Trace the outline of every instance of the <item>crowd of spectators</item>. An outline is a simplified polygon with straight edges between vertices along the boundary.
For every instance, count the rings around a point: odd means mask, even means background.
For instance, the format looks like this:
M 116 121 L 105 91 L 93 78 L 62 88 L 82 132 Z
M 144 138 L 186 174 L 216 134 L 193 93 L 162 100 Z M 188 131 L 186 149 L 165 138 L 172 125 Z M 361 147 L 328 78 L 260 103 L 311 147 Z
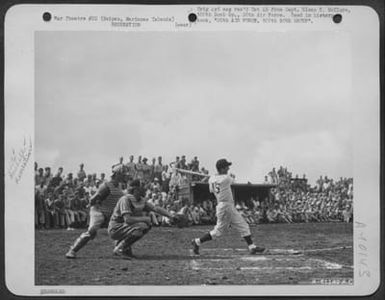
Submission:
M 100 185 L 107 180 L 105 173 L 98 174 L 94 173 L 86 173 L 83 162 L 76 173 L 69 172 L 65 176 L 63 167 L 58 168 L 57 172 L 53 175 L 50 167 L 40 168 L 35 162 L 35 224 L 37 228 L 65 228 L 72 231 L 75 227 L 85 227 L 89 224 L 88 214 L 90 198 L 96 193 Z M 134 156 L 130 156 L 126 164 L 122 156 L 117 163 L 110 168 L 122 168 L 125 174 L 125 183 L 121 183 L 122 192 L 128 193 L 129 182 L 136 179 L 141 180 L 146 191 L 146 196 L 150 202 L 176 212 L 187 214 L 191 224 L 206 224 L 215 222 L 215 208 L 212 201 L 206 200 L 199 204 L 190 205 L 189 199 L 179 197 L 178 193 L 181 186 L 192 180 L 205 182 L 208 178 L 195 174 L 176 171 L 180 169 L 201 174 L 209 174 L 204 167 L 200 168 L 198 157 L 194 157 L 189 164 L 183 154 L 170 164 L 163 164 L 161 156 L 152 159 L 151 165 L 147 163 L 149 159 L 139 156 L 134 162 Z M 151 214 L 154 225 L 170 225 L 170 219 Z
M 300 178 L 297 174 L 294 178 L 291 172 L 281 166 L 276 172 L 275 168 L 265 176 L 265 183 L 276 185 L 271 190 L 271 196 L 263 202 L 258 199 L 251 199 L 245 203 L 238 203 L 236 207 L 242 214 L 249 224 L 266 223 L 283 223 L 306 222 L 352 222 L 353 216 L 353 178 L 341 178 L 337 181 L 321 175 L 314 186 L 309 185 L 305 175 Z
M 260 199 L 253 197 L 247 201 L 240 203 L 236 203 L 236 207 L 249 224 L 284 222 L 288 223 L 299 222 L 324 222 L 339 221 L 351 222 L 353 215 L 353 178 L 341 178 L 337 181 L 330 179 L 326 176 L 318 178 L 316 186 L 310 186 L 305 175 L 300 178 L 291 174 L 286 168 L 280 167 L 277 172 L 274 168 L 265 178 L 265 183 L 275 185 L 267 199 Z M 176 157 L 175 161 L 169 164 L 163 164 L 161 156 L 152 159 L 151 164 L 147 163 L 148 159 L 140 156 L 134 162 L 134 156 L 130 156 L 127 163 L 122 158 L 110 168 L 122 168 L 126 176 L 126 183 L 121 183 L 121 187 L 124 193 L 128 193 L 129 182 L 135 179 L 140 179 L 145 189 L 148 201 L 174 212 L 185 214 L 188 218 L 191 225 L 206 224 L 215 224 L 215 212 L 216 200 L 208 199 L 195 203 L 191 203 L 188 198 L 179 195 L 179 188 L 190 181 L 199 181 L 206 182 L 208 178 L 193 173 L 209 174 L 207 170 L 199 165 L 199 161 L 196 156 L 188 164 L 185 156 Z M 70 230 L 77 228 L 87 227 L 88 221 L 89 200 L 97 191 L 100 185 L 108 180 L 106 174 L 88 173 L 82 163 L 76 173 L 69 172 L 65 175 L 62 166 L 53 174 L 50 167 L 40 168 L 35 162 L 35 222 L 36 228 L 63 228 Z M 170 226 L 170 219 L 151 213 L 152 223 L 156 226 Z M 191 172 L 179 172 L 178 169 L 186 170 Z

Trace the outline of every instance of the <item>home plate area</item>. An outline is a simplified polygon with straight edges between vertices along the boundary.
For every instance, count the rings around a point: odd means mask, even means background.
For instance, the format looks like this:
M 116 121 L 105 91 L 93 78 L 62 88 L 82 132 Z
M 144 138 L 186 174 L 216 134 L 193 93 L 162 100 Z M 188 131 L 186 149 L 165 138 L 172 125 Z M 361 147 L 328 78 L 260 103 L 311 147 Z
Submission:
M 326 277 L 330 278 L 335 276 L 336 271 L 349 272 L 352 270 L 352 266 L 346 266 L 320 258 L 310 257 L 299 251 L 292 249 L 271 249 L 262 254 L 250 255 L 247 249 L 233 249 L 207 248 L 201 250 L 201 256 L 196 256 L 190 251 L 191 258 L 190 265 L 190 269 L 200 273 L 204 277 L 210 276 L 212 278 L 227 279 L 231 279 L 235 273 L 241 274 L 246 278 L 248 282 L 253 281 L 256 283 L 268 284 L 274 278 L 282 283 L 311 283 L 311 279 L 322 277 Z M 222 284 L 223 280 L 220 280 L 222 283 L 207 280 L 205 284 Z

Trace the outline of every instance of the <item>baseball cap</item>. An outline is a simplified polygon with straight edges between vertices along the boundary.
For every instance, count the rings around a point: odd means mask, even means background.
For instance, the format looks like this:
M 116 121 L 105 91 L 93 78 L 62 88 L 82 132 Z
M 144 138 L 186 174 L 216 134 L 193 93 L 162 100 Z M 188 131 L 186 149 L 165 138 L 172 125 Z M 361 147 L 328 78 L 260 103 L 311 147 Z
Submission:
M 219 170 L 225 167 L 232 165 L 232 163 L 227 161 L 226 159 L 220 159 L 216 162 L 216 166 L 217 170 Z

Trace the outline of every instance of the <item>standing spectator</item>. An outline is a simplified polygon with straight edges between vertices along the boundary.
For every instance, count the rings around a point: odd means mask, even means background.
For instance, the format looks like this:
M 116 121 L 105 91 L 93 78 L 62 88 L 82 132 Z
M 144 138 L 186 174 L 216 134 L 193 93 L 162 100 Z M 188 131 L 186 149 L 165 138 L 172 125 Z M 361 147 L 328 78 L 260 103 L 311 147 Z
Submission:
M 57 194 L 54 201 L 55 209 L 57 211 L 59 220 L 59 225 L 61 228 L 65 228 L 66 226 L 66 214 L 65 207 L 64 198 L 63 194 Z
M 326 175 L 324 178 L 323 184 L 322 191 L 328 192 L 330 187 L 330 182 L 328 178 L 327 177 Z
M 320 177 L 316 182 L 317 184 L 317 188 L 318 192 L 322 192 L 324 183 L 324 181 L 322 177 L 322 174 Z
M 178 199 L 179 189 L 182 182 L 182 177 L 180 173 L 176 169 L 171 175 L 170 181 L 169 184 L 169 189 L 174 195 L 174 199 L 176 200 Z
M 52 178 L 51 169 L 50 167 L 47 167 L 46 166 L 44 175 L 45 179 L 45 183 L 47 186 L 50 185 L 50 182 Z
M 169 185 L 170 179 L 171 177 L 169 172 L 168 171 L 168 165 L 165 165 L 162 172 L 162 182 L 161 184 L 162 188 L 162 192 L 168 193 L 169 191 Z
M 53 188 L 55 188 L 59 186 L 63 180 L 62 176 L 63 172 L 63 167 L 59 167 L 57 172 L 53 177 L 51 181 L 50 186 Z
M 180 157 L 178 156 L 176 156 L 176 159 L 174 163 L 172 163 L 173 167 L 177 168 L 181 168 L 180 159 Z
M 98 182 L 100 186 L 102 184 L 108 181 L 106 179 L 105 177 L 105 173 L 101 173 L 100 176 L 100 180 Z
M 87 214 L 88 215 L 86 211 L 84 211 L 84 205 L 80 197 L 79 191 L 78 193 L 76 190 L 73 198 L 72 207 L 77 217 L 78 225 L 82 227 L 86 225 L 87 218 Z
M 126 165 L 126 167 L 128 175 L 128 184 L 129 184 L 135 179 L 136 169 L 136 164 L 134 162 L 134 156 L 130 154 L 129 161 Z
M 92 181 L 95 186 L 96 186 L 96 185 L 99 180 L 97 179 L 97 175 L 98 174 L 94 173 L 92 175 Z
M 186 156 L 184 155 L 183 154 L 179 163 L 181 169 L 187 169 Z
M 36 187 L 36 190 L 39 196 L 40 197 L 44 199 L 45 199 L 47 191 L 47 185 L 46 185 L 43 183 L 40 184 L 40 185 Z
M 45 194 L 45 191 L 46 187 L 45 187 L 43 182 L 42 182 L 39 187 L 35 188 L 35 225 L 36 225 L 38 229 L 42 229 L 45 225 L 45 214 L 46 210 L 44 198 Z
M 55 203 L 52 192 L 48 192 L 47 196 L 45 200 L 45 206 L 47 210 L 46 213 L 46 228 L 58 228 L 59 224 L 59 216 L 56 210 Z
M 162 183 L 162 173 L 163 169 L 162 158 L 160 155 L 158 158 L 158 163 L 155 165 L 154 170 L 154 177 L 158 179 L 161 185 Z
M 151 166 L 147 164 L 148 159 L 146 157 L 144 158 L 143 159 L 143 163 L 142 167 L 143 171 L 143 179 L 145 183 L 148 183 L 150 181 L 151 177 Z
M 84 165 L 82 162 L 80 165 L 80 168 L 77 174 L 77 177 L 80 182 L 84 182 L 82 181 L 87 177 L 86 173 L 84 169 Z
M 201 176 L 201 180 L 199 181 L 207 183 L 209 179 L 209 176 Z M 207 170 L 203 167 L 202 166 L 200 174 L 201 173 L 207 175 L 209 174 L 209 171 Z
M 270 171 L 268 175 L 270 176 L 270 182 L 274 184 L 278 184 L 278 176 L 274 167 L 271 172 Z
M 73 187 L 72 186 L 74 185 L 73 180 L 73 175 L 72 173 L 68 173 L 66 178 L 64 182 L 65 185 Z
M 136 164 L 136 178 L 134 179 L 137 179 L 141 181 L 142 181 L 144 177 L 144 173 L 142 160 L 142 156 L 139 156 L 138 158 L 138 162 Z
M 35 175 L 35 186 L 40 186 L 42 183 L 44 186 L 45 182 L 44 172 L 43 168 L 39 168 L 38 171 L 37 175 Z
M 191 162 L 191 170 L 195 172 L 199 172 L 199 161 L 197 156 L 195 156 Z
M 155 177 L 155 170 L 156 162 L 156 158 L 152 158 L 152 163 L 150 167 L 151 167 L 150 172 L 150 181 L 153 181 Z
M 353 198 L 353 180 L 351 180 L 348 184 L 348 189 L 347 194 L 350 200 L 351 199 Z
M 94 184 L 92 176 L 92 174 L 88 174 L 86 179 L 85 182 L 86 183 L 90 184 L 89 185 L 89 186 L 93 186 Z
M 195 156 L 191 162 L 189 166 L 189 169 L 194 172 L 199 172 L 199 161 L 197 156 Z M 201 178 L 197 175 L 192 175 L 192 178 L 190 178 L 194 181 L 199 181 L 200 179 Z
M 119 168 L 123 167 L 124 165 L 123 161 L 124 159 L 125 158 L 121 157 L 120 156 L 119 161 L 117 164 L 112 165 L 111 169 L 112 167 L 112 169 Z

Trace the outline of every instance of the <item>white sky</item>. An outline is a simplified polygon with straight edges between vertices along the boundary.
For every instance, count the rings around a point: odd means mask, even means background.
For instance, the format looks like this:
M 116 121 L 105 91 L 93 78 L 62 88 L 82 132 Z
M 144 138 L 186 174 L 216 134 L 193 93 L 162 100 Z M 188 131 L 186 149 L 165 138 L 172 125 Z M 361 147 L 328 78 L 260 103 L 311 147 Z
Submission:
M 349 37 L 342 33 L 321 32 L 317 33 L 298 32 L 292 33 L 215 32 L 38 32 L 36 36 L 36 129 L 35 138 L 36 160 L 40 166 L 64 167 L 65 172 L 76 171 L 80 162 L 84 162 L 87 172 L 108 172 L 121 155 L 127 160 L 129 155 L 152 157 L 162 155 L 166 163 L 183 154 L 189 159 L 196 155 L 204 166 L 214 173 L 215 160 L 224 157 L 233 162 L 232 172 L 236 174 L 239 182 L 262 182 L 264 176 L 273 167 L 286 166 L 294 174 L 306 174 L 312 182 L 322 174 L 334 178 L 353 176 L 353 165 L 351 120 L 351 53 Z

